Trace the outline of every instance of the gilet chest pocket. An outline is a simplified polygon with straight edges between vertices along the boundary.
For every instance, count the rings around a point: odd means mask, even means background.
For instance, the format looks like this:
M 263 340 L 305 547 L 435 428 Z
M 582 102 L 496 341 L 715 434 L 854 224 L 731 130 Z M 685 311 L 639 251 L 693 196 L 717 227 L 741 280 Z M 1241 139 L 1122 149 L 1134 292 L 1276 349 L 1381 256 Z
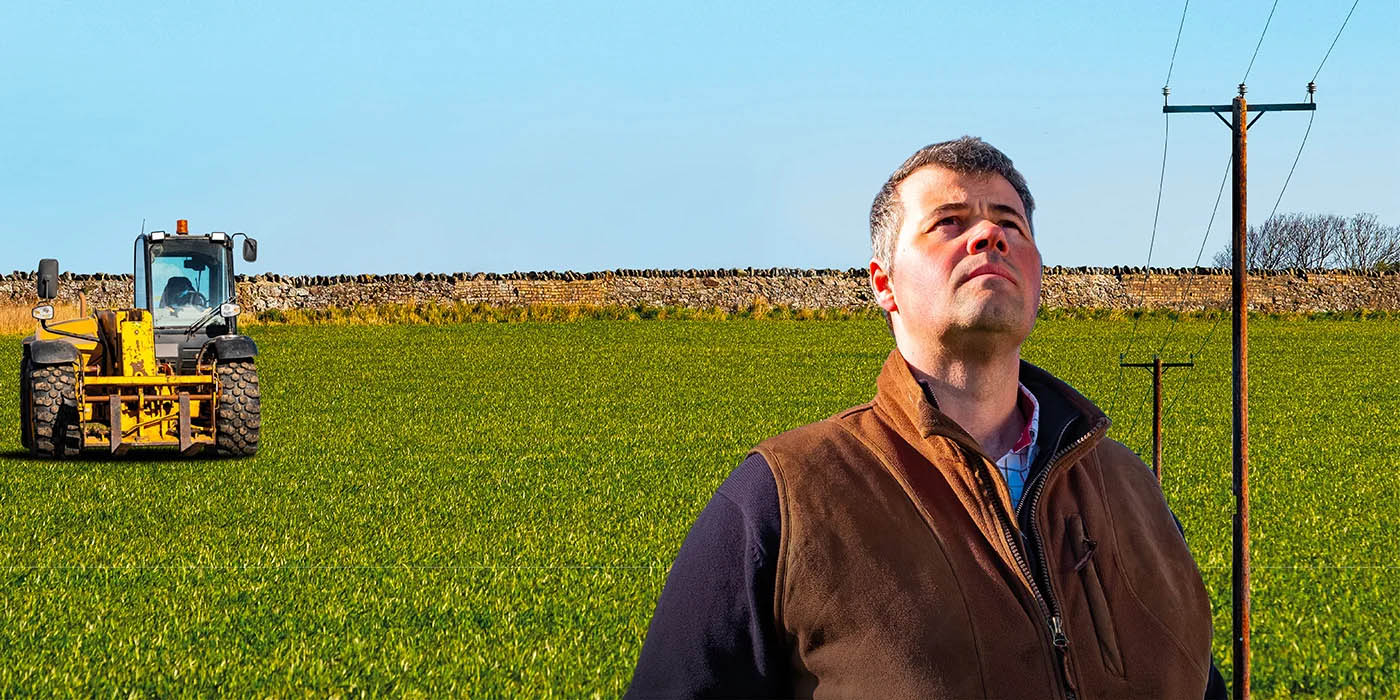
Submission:
M 1086 532 L 1080 515 L 1070 515 L 1067 522 L 1066 533 L 1070 540 L 1069 547 L 1075 558 L 1075 569 L 1082 583 L 1091 617 L 1105 665 L 1111 672 L 1121 677 L 1124 673 L 1120 649 L 1104 588 L 1095 560 L 1098 543 Z

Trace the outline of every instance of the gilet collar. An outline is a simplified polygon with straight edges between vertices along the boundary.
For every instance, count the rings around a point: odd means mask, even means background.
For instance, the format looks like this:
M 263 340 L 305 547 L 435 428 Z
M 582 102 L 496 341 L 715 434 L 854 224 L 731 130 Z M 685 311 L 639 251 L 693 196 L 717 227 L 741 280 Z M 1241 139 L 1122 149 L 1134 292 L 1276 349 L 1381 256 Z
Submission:
M 876 405 L 891 423 L 893 428 L 911 443 L 917 444 L 933 437 L 946 437 L 985 457 L 978 443 L 958 424 L 938 409 L 935 401 L 917 380 L 899 350 L 895 348 L 888 357 L 877 379 Z M 1099 427 L 1099 422 L 1108 423 L 1108 418 L 1098 407 L 1070 386 L 1036 366 L 1022 359 L 1019 370 L 1019 381 L 1041 398 L 1042 414 L 1041 434 L 1046 433 L 1047 420 L 1054 425 L 1068 425 L 1078 418 L 1085 419 L 1083 425 L 1091 429 Z M 1046 415 L 1045 409 L 1059 405 L 1061 415 Z

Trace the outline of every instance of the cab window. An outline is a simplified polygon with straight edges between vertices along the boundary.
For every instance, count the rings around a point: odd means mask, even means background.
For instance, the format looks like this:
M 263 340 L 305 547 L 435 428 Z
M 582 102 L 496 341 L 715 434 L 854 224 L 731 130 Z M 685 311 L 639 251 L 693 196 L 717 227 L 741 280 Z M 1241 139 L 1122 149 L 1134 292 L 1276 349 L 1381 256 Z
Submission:
M 199 251 L 182 251 L 154 244 L 151 248 L 151 272 L 152 308 L 156 325 L 188 325 L 200 319 L 208 310 L 226 301 L 222 276 L 222 267 L 215 256 Z

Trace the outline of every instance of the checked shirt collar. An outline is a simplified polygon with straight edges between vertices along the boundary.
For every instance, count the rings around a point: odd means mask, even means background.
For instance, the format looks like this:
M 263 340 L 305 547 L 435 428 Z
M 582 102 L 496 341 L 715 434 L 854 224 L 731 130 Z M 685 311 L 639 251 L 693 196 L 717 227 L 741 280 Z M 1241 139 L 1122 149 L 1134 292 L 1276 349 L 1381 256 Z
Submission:
M 1013 509 L 1018 505 L 1026 483 L 1029 479 L 1030 466 L 1033 464 L 1037 450 L 1036 440 L 1038 435 L 1040 410 L 1039 403 L 1033 394 L 1024 385 L 1018 383 L 1019 394 L 1017 404 L 1019 412 L 1026 422 L 1020 437 L 1010 450 L 995 463 L 1004 479 L 1009 491 Z
M 1017 409 L 1025 423 L 1018 439 L 1009 451 L 994 463 L 1008 489 L 1013 510 L 1017 507 L 1029 477 L 1030 468 L 1038 452 L 1036 443 L 1039 428 L 1040 408 L 1039 403 L 1034 395 L 1025 385 L 1018 382 L 1018 392 Z M 920 380 L 919 384 L 927 396 L 933 397 L 932 388 Z

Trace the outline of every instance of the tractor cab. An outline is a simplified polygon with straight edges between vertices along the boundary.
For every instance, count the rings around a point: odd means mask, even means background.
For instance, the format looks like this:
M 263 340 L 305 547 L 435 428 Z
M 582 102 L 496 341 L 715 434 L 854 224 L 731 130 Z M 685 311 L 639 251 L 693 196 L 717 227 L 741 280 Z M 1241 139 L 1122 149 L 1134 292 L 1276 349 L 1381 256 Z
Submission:
M 201 350 L 211 338 L 237 334 L 237 318 L 241 310 L 237 303 L 233 254 L 233 237 L 244 236 L 242 256 L 248 262 L 256 260 L 256 241 L 242 233 L 231 236 L 222 232 L 199 235 L 188 235 L 186 222 L 180 220 L 175 235 L 155 231 L 136 238 L 134 254 L 134 307 L 150 311 L 154 328 L 156 361 L 170 363 L 182 373 L 194 372 Z

